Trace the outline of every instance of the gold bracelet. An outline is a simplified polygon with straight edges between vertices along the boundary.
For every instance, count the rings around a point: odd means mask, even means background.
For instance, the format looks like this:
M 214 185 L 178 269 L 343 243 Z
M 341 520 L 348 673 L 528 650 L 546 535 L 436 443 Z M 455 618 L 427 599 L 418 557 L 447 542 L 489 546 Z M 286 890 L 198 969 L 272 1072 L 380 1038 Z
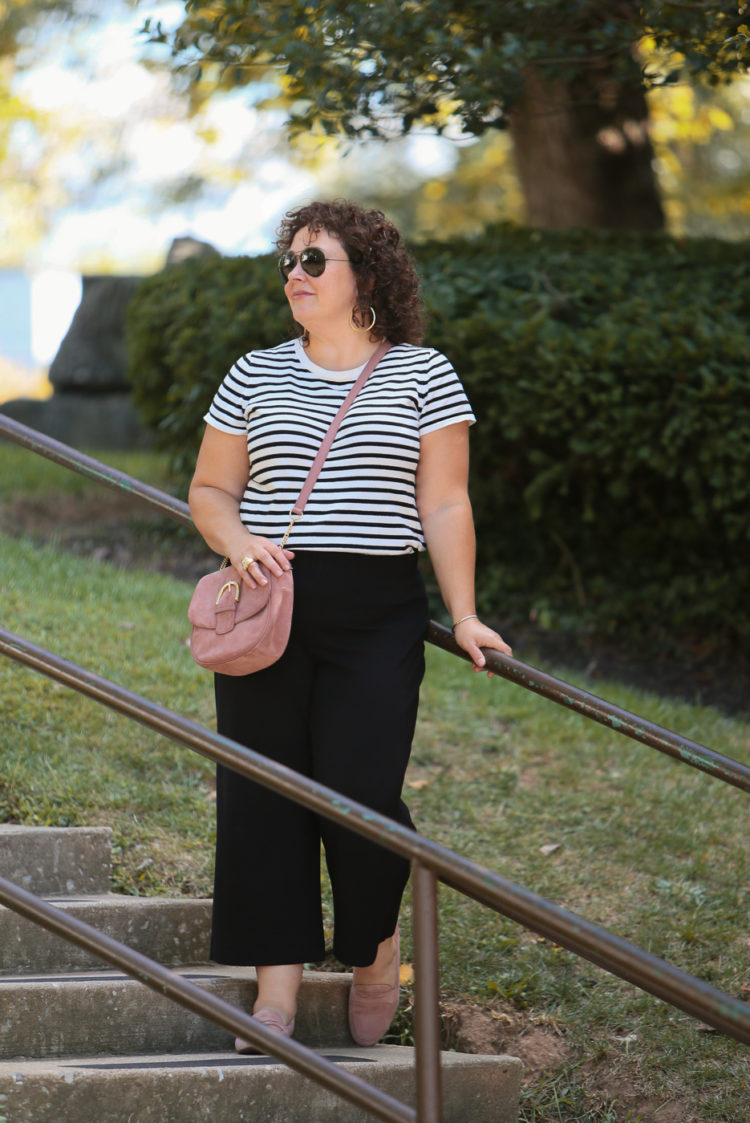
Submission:
M 478 614 L 470 614 L 463 617 L 457 621 L 452 624 L 452 630 L 455 634 L 455 628 L 460 624 L 467 620 L 472 619 L 478 619 Z

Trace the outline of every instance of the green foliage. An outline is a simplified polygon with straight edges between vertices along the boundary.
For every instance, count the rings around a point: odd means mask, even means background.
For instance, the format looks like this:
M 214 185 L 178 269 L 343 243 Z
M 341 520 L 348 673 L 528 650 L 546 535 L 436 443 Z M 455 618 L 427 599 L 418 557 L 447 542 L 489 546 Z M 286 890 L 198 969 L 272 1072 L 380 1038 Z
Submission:
M 203 428 L 202 420 L 220 380 L 238 356 L 253 348 L 273 346 L 291 333 L 291 321 L 282 294 L 274 256 L 192 259 L 143 281 L 128 309 L 129 367 L 135 401 L 147 423 L 157 431 L 161 445 L 172 452 L 174 469 L 183 481 L 189 480 Z
M 701 5 L 699 21 L 693 6 L 650 0 L 638 6 L 593 4 L 588 0 L 563 5 L 557 0 L 509 0 L 502 4 L 480 0 L 432 0 L 429 4 L 388 0 L 328 0 L 312 6 L 305 0 L 227 0 L 219 6 L 188 0 L 185 20 L 172 35 L 149 18 L 143 29 L 152 42 L 169 44 L 176 66 L 191 77 L 197 89 L 207 78 L 229 87 L 281 76 L 292 132 L 303 134 L 313 128 L 363 138 L 408 133 L 415 124 L 442 129 L 457 119 L 463 133 L 480 135 L 490 128 L 504 127 L 530 68 L 567 83 L 605 67 L 614 81 L 630 81 L 639 72 L 633 61 L 637 42 L 646 34 L 661 52 L 660 63 L 643 65 L 641 78 L 653 86 L 689 73 L 715 83 L 746 69 L 747 27 L 735 1 L 715 0 Z M 267 100 L 276 102 L 279 90 L 273 83 Z
M 747 612 L 750 535 L 747 453 L 750 430 L 749 337 L 750 281 L 747 246 L 704 241 L 682 243 L 656 236 L 558 235 L 502 231 L 467 245 L 464 258 L 456 246 L 427 246 L 421 256 L 431 317 L 430 342 L 450 356 L 466 384 L 480 422 L 473 439 L 473 491 L 480 545 L 479 564 L 486 607 L 505 614 L 508 603 L 534 611 L 543 623 L 634 633 L 662 628 L 748 639 L 750 619 Z
M 750 238 L 750 84 L 738 81 L 719 88 L 679 85 L 653 92 L 649 98 L 650 136 L 656 158 L 666 217 L 671 232 L 696 237 L 715 236 L 730 240 Z
M 672 632 L 746 641 L 750 632 L 750 476 L 746 470 L 750 428 L 750 258 L 746 245 L 705 240 L 681 242 L 657 235 L 553 234 L 497 226 L 481 238 L 428 243 L 415 249 L 430 318 L 427 341 L 450 357 L 464 382 L 480 422 L 472 434 L 472 493 L 479 539 L 479 585 L 483 610 L 506 618 L 534 616 L 547 626 L 667 638 Z M 143 283 L 130 307 L 131 377 L 142 409 L 186 479 L 194 461 L 204 413 L 223 374 L 240 354 L 289 337 L 288 317 L 271 256 L 187 262 Z

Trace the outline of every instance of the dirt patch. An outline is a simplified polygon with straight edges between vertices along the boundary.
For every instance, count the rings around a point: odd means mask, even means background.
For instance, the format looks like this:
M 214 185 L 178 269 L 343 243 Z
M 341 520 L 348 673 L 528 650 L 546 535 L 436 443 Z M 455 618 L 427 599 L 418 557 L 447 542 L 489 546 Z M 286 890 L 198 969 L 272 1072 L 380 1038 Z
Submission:
M 88 526 L 101 528 L 103 533 L 108 526 L 115 527 L 132 522 L 143 515 L 143 507 L 128 495 L 106 492 L 96 497 L 59 494 L 30 497 L 15 497 L 3 503 L 0 509 L 0 527 L 5 533 L 28 534 L 46 537 L 62 535 Z
M 443 1034 L 445 1047 L 460 1052 L 489 1055 L 508 1055 L 520 1058 L 525 1066 L 522 1082 L 525 1087 L 537 1084 L 540 1073 L 554 1069 L 574 1058 L 573 1050 L 554 1027 L 541 1025 L 531 1017 L 509 1006 L 497 1005 L 489 1008 L 461 1003 L 446 1003 L 443 1008 Z
M 103 491 L 94 495 L 56 495 L 13 499 L 0 505 L 0 533 L 10 536 L 23 536 L 42 543 L 52 542 L 75 555 L 108 562 L 123 568 L 131 567 L 162 572 L 192 582 L 219 565 L 220 561 L 208 548 L 197 533 L 150 512 L 137 500 L 121 492 Z
M 632 646 L 601 637 L 577 638 L 566 634 L 546 632 L 532 624 L 507 626 L 504 633 L 518 657 L 533 664 L 536 657 L 563 668 L 569 668 L 583 675 L 587 689 L 596 694 L 601 692 L 597 682 L 605 679 L 698 705 L 711 705 L 731 715 L 750 717 L 750 654 L 735 646 L 730 650 L 714 644 L 686 640 L 677 650 L 662 654 L 649 650 L 634 650 Z
M 581 1056 L 549 1018 L 518 1010 L 510 1004 L 494 1002 L 491 1006 L 452 1001 L 442 1005 L 443 1047 L 464 1053 L 515 1056 L 523 1062 L 522 1089 L 531 1091 L 547 1081 L 555 1081 L 569 1067 L 576 1072 L 579 1085 L 584 1088 L 590 1118 L 633 1120 L 642 1123 L 703 1123 L 705 1116 L 698 1105 L 689 1105 L 683 1094 L 666 1095 L 656 1099 L 649 1094 L 641 1075 L 638 1055 L 627 1052 L 628 1039 L 617 1039 L 623 1051 L 614 1053 L 600 1041 L 592 1045 L 589 1056 Z
M 640 1084 L 636 1064 L 626 1069 L 611 1058 L 606 1058 L 597 1065 L 589 1068 L 586 1080 L 587 1092 L 593 1104 L 617 1104 L 621 1118 L 646 1123 L 705 1123 L 706 1116 L 699 1107 L 689 1105 L 685 1096 L 675 1098 L 668 1094 L 658 1099 L 646 1094 Z

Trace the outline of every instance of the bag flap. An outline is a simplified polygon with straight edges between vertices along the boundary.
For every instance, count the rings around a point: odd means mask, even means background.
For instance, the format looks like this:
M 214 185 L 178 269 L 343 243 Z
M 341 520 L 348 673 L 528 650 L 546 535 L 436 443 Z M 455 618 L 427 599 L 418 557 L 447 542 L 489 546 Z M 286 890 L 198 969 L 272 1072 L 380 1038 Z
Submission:
M 199 580 L 192 596 L 188 610 L 188 618 L 191 624 L 198 627 L 214 629 L 216 625 L 217 598 L 221 598 L 222 605 L 228 599 L 233 600 L 239 595 L 235 619 L 235 624 L 259 614 L 267 609 L 271 596 L 271 579 L 266 586 L 257 585 L 253 590 L 240 580 L 232 567 L 226 567 L 208 574 Z

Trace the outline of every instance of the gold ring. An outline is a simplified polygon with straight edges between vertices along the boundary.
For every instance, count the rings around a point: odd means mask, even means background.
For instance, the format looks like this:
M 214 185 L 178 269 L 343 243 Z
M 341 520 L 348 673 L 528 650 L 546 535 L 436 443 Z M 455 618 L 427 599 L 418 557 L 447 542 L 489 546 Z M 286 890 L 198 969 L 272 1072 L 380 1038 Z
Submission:
M 251 565 L 255 563 L 256 559 L 249 556 L 244 556 L 241 562 L 241 566 L 243 570 L 247 570 Z

